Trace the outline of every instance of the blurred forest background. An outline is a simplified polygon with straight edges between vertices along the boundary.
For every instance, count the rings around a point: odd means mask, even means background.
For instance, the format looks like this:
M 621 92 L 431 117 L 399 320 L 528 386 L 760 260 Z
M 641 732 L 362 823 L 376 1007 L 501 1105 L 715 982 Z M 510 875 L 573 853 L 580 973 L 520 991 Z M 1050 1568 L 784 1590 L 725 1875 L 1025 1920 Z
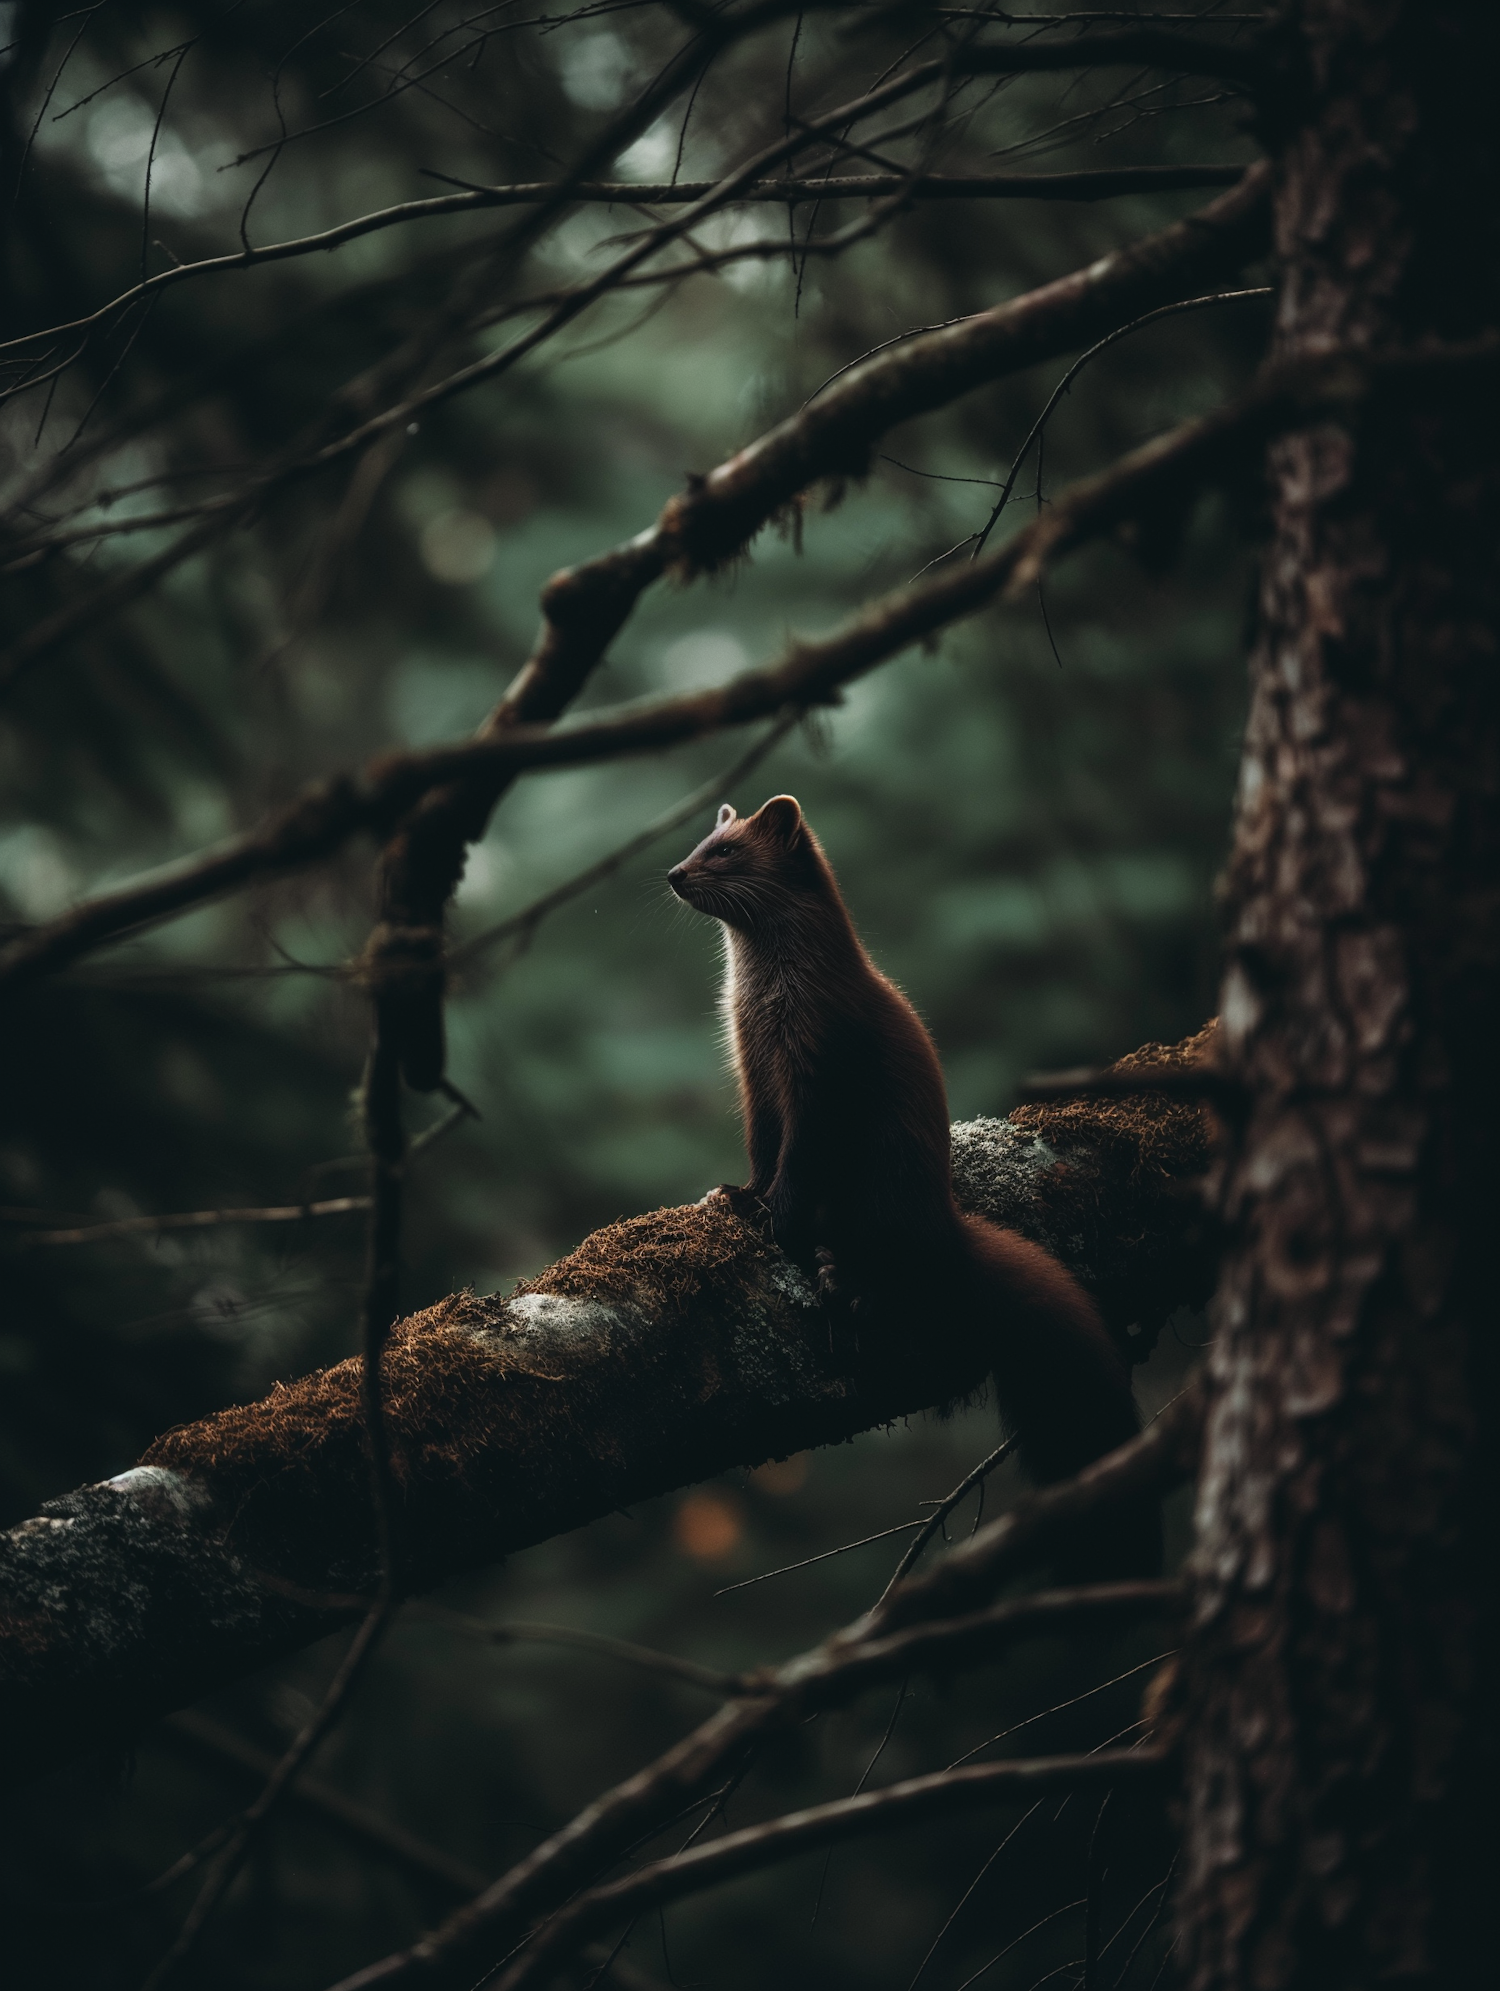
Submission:
M 920 1005 L 944 1056 L 955 1118 L 1006 1112 L 1018 1076 L 1189 1034 L 1214 1008 L 1215 896 L 1238 744 L 1249 570 L 1244 523 L 1217 499 L 1194 517 L 1168 582 L 1106 547 L 1069 562 L 1041 600 L 990 612 L 862 682 L 651 850 L 515 939 L 464 956 L 449 1006 L 451 1078 L 479 1111 L 413 1163 L 403 1305 L 531 1274 L 601 1223 L 741 1178 L 742 1143 L 718 1044 L 712 931 L 670 903 L 661 874 L 706 830 L 714 804 L 794 791 L 825 841 L 871 950 Z M 0 703 L 0 917 L 17 927 L 247 823 L 311 776 L 471 729 L 527 653 L 548 574 L 648 525 L 665 499 L 875 345 L 1028 289 L 1203 202 L 1183 192 L 1084 204 L 998 200 L 916 205 L 838 258 L 753 258 L 675 286 L 609 298 L 531 362 L 439 408 L 355 470 L 301 482 L 135 605 L 40 660 Z M 461 182 L 551 179 L 659 65 L 679 30 L 667 8 L 595 5 L 567 18 L 366 0 L 322 16 L 272 0 L 3 8 L 4 337 L 81 315 L 156 267 L 234 248 L 248 194 L 252 238 L 270 242 Z M 0 1183 L 6 1230 L 360 1193 L 351 1110 L 368 1023 L 350 963 L 373 920 L 369 849 L 146 933 L 29 994 L 6 1033 Z M 308 1991 L 401 1942 L 704 1711 L 690 1690 L 582 1653 L 483 1647 L 415 1609 L 397 1628 L 312 1778 L 423 1843 L 403 1853 L 304 1803 L 287 1806 L 180 1982 Z M 7 1524 L 74 1484 L 123 1470 L 159 1431 L 352 1351 L 363 1242 L 358 1215 L 7 1252 L 0 1343 L 0 1490 Z M 182 284 L 3 415 L 7 497 L 70 449 L 85 524 L 189 503 L 302 430 L 345 380 L 386 351 L 508 215 L 482 212 L 369 235 L 336 252 Z M 995 1444 L 994 1409 L 982 1405 L 681 1495 L 540 1547 L 441 1599 L 474 1615 L 582 1625 L 728 1666 L 792 1653 L 871 1602 L 902 1550 L 902 1534 L 723 1596 L 724 1587 L 912 1520 Z M 1077 1957 L 1082 1873 L 1098 1801 L 1053 1802 L 985 1869 L 1021 1813 L 959 1818 L 742 1881 L 637 1929 L 620 1967 L 679 1986 L 906 1986 L 971 1880 L 985 1872 L 921 1979 L 954 1991 L 993 1956 L 988 1991 L 1024 1991 Z M 283 1747 L 335 1663 L 330 1645 L 147 1737 L 132 1764 L 94 1765 L 13 1802 L 3 1832 L 10 1982 L 104 1991 L 137 1986 L 181 1919 L 183 1890 L 133 1894 L 255 1788 L 226 1752 Z M 868 481 L 715 581 L 648 595 L 585 701 L 710 683 L 837 619 L 977 529 L 1061 366 L 1006 381 L 893 435 Z M 987 83 L 944 139 L 945 172 L 1248 160 L 1254 152 L 1222 87 L 1114 72 Z M 454 937 L 472 941 L 730 767 L 751 741 L 739 735 L 656 758 L 524 780 L 469 859 Z M 1120 1673 L 1131 1676 L 1020 1733 L 1025 1751 L 1095 1747 L 1135 1721 L 1154 1633 L 1087 1651 L 1041 1644 L 941 1695 L 914 1689 L 874 1773 L 877 1783 L 942 1763 Z M 1080 379 L 1048 429 L 1041 491 L 1104 462 L 1243 382 L 1266 336 L 1264 303 L 1156 323 L 1109 350 Z M 919 34 L 887 26 L 850 45 L 815 16 L 764 33 L 610 167 L 617 178 L 712 177 L 828 93 L 833 55 L 861 88 Z M 1119 1799 L 1105 1897 L 1109 1980 L 1147 1986 L 1162 1959 L 1149 1925 L 1171 1855 L 1163 1826 Z M 731 1815 L 853 1789 L 893 1716 L 889 1697 L 823 1723 L 764 1763 Z M 6 638 L 172 541 L 168 524 L 90 542 L 0 576 Z M 515 274 L 516 301 L 579 279 L 640 214 L 585 206 L 549 229 Z M 1202 1328 L 1178 1321 L 1142 1375 L 1148 1406 L 1173 1393 Z M 789 224 L 766 208 L 710 221 L 700 246 L 719 249 Z M 61 508 L 58 486 L 9 521 L 13 537 Z M 798 210 L 799 234 L 849 218 Z

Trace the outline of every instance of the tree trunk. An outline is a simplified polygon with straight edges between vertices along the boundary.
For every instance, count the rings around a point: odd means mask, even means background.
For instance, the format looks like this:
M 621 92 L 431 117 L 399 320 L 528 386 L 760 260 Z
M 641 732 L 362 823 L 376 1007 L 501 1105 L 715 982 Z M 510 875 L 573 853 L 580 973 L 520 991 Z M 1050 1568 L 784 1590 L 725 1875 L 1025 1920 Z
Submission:
M 1493 374 L 1478 384 L 1401 385 L 1372 400 L 1348 430 L 1321 425 L 1276 443 L 1270 455 L 1272 514 L 1229 893 L 1232 916 L 1223 1009 L 1229 1061 L 1249 1093 L 1221 1183 L 1232 1240 L 1221 1277 L 1194 1570 L 1197 1609 L 1184 1674 L 1187 1848 L 1178 1937 L 1188 1983 L 1217 1990 L 1477 1983 L 1489 1962 L 1480 1923 L 1495 1869 L 1493 1662 L 1495 1311 L 1489 1271 L 1496 1093 L 1500 479 Z M 1451 0 L 1300 0 L 1277 30 L 1277 68 L 1261 107 L 1274 167 L 1280 351 L 1386 350 L 1495 333 L 1498 311 L 1496 119 L 1486 100 L 1500 52 L 1500 8 Z

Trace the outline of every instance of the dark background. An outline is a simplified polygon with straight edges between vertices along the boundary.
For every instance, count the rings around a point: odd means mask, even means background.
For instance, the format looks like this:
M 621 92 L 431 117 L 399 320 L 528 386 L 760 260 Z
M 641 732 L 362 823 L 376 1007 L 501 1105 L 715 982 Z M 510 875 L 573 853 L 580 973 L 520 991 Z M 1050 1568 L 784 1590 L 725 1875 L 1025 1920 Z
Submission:
M 1030 201 L 917 207 L 838 260 L 748 262 L 665 295 L 608 300 L 535 360 L 438 410 L 399 443 L 361 514 L 343 477 L 305 482 L 130 610 L 43 659 L 0 703 L 0 918 L 18 925 L 249 822 L 310 776 L 474 726 L 527 652 L 546 576 L 646 525 L 666 498 L 874 344 L 1018 293 L 1202 203 L 1185 193 L 1083 206 Z M 1217 500 L 1191 518 L 1168 572 L 1102 548 L 1068 562 L 1037 599 L 979 617 L 862 683 L 722 799 L 795 791 L 825 842 L 871 950 L 920 1005 L 945 1059 L 955 1117 L 1006 1111 L 1019 1075 L 1186 1036 L 1214 1008 L 1215 905 L 1241 719 L 1248 521 Z M 345 971 L 373 917 L 368 848 L 313 874 L 255 891 L 99 954 L 10 1013 L 3 1049 L 0 1496 L 8 1523 L 71 1485 L 125 1468 L 157 1432 L 352 1351 L 362 1247 L 358 1217 L 71 1248 L 15 1243 L 40 1224 L 356 1193 L 364 997 Z M 95 308 L 139 275 L 145 162 L 170 78 L 153 164 L 151 267 L 233 247 L 241 208 L 283 119 L 293 134 L 254 201 L 251 236 L 266 242 L 436 189 L 423 168 L 478 182 L 549 178 L 655 68 L 680 31 L 648 6 L 542 27 L 463 9 L 354 5 L 327 20 L 286 5 L 5 9 L 6 337 Z M 452 1079 L 481 1111 L 414 1167 L 403 1303 L 509 1287 L 603 1222 L 740 1177 L 741 1142 L 716 1035 L 714 933 L 670 901 L 661 874 L 708 826 L 703 819 L 462 974 L 449 1007 Z M 109 516 L 202 496 L 286 441 L 440 300 L 455 270 L 511 217 L 484 214 L 373 235 L 336 254 L 195 281 L 2 416 L 7 493 L 66 448 L 80 465 L 10 531 L 121 491 Z M 613 1517 L 458 1586 L 440 1601 L 477 1615 L 581 1625 L 732 1666 L 792 1653 L 868 1605 L 901 1552 L 899 1536 L 723 1597 L 722 1587 L 911 1519 L 994 1446 L 994 1408 L 981 1404 Z M 312 1775 L 485 1876 L 708 1711 L 702 1696 L 607 1661 L 541 1646 L 492 1651 L 415 1610 L 401 1622 Z M 977 525 L 1015 449 L 1063 368 L 1005 381 L 889 438 L 869 480 L 713 582 L 653 592 L 584 702 L 712 682 L 898 584 Z M 168 1724 L 126 1763 L 91 1763 L 7 1804 L 2 1883 L 18 1984 L 132 1988 L 170 1940 L 190 1893 L 133 1894 L 256 1787 L 196 1737 Z M 702 1897 L 637 1930 L 626 1956 L 660 1984 L 902 1987 L 1017 1813 L 1000 1810 L 838 1851 Z M 294 1802 L 280 1815 L 180 1983 L 309 1991 L 406 1939 L 460 1897 Z M 1252 150 L 1218 88 L 1107 73 L 974 91 L 934 162 L 950 172 L 1248 158 Z M 604 852 L 739 755 L 741 735 L 650 760 L 526 780 L 471 857 L 453 927 L 465 939 Z M 1230 391 L 1252 368 L 1267 322 L 1257 303 L 1154 324 L 1100 358 L 1063 403 L 1048 433 L 1042 494 Z M 1047 1804 L 986 1873 L 921 1981 L 948 1991 L 1050 1915 L 984 1976 L 989 1991 L 1023 1991 L 1080 1954 L 1084 1863 L 1097 1800 Z M 1042 1642 L 946 1691 L 914 1686 L 872 1781 L 929 1769 L 1154 1657 L 1164 1641 L 1147 1631 L 1085 1649 Z M 709 175 L 782 129 L 791 23 L 709 77 L 682 144 L 683 176 Z M 892 1718 L 887 1694 L 779 1744 L 733 1801 L 732 1824 L 854 1788 Z M 1164 1945 L 1145 1930 L 1171 1855 L 1166 1824 L 1133 1798 L 1106 1817 L 1106 1904 L 1107 1982 L 1149 1985 Z M 217 1698 L 211 1717 L 264 1750 L 279 1751 L 314 1704 L 338 1654 L 328 1646 Z M 0 578 L 8 635 L 171 541 L 162 526 Z M 917 34 L 848 41 L 805 22 L 790 87 L 799 110 L 855 93 Z M 502 304 L 579 279 L 639 216 L 623 208 L 573 213 L 514 271 Z M 1137 1720 L 1144 1670 L 999 1744 L 1022 1752 L 1096 1747 Z M 1176 1389 L 1202 1325 L 1177 1321 L 1141 1379 L 1148 1408 Z M 681 116 L 642 138 L 612 173 L 669 177 Z M 705 248 L 787 225 L 761 209 L 707 224 Z

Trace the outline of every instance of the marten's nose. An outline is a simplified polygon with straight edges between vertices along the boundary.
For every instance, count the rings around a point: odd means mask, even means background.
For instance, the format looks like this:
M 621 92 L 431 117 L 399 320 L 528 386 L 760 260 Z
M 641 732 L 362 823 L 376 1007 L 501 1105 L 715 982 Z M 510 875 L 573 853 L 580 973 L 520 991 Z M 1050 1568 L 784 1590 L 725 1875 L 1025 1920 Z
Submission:
M 674 892 L 680 894 L 680 884 L 686 873 L 687 867 L 685 861 L 672 868 L 667 875 L 667 882 Z

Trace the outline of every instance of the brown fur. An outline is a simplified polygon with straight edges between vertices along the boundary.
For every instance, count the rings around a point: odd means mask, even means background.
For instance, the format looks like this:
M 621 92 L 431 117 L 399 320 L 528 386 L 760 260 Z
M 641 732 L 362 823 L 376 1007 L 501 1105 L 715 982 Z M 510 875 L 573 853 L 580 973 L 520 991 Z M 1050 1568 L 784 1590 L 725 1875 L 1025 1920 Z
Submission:
M 851 1302 L 863 1323 L 930 1321 L 933 1332 L 979 1335 L 1028 1472 L 1043 1482 L 1066 1477 L 1136 1433 L 1138 1420 L 1126 1371 L 1090 1299 L 1062 1265 L 1028 1239 L 957 1210 L 951 1183 L 949 1119 L 942 1071 L 933 1042 L 909 1001 L 873 964 L 853 927 L 829 863 L 794 798 L 778 795 L 745 820 L 725 805 L 711 834 L 668 877 L 676 895 L 722 924 L 728 957 L 723 1006 L 738 1079 L 751 1171 L 748 1192 L 763 1205 L 781 1248 L 807 1265 L 822 1264 L 824 1288 Z M 1153 1550 L 1139 1533 L 1126 1561 L 1150 1563 Z

